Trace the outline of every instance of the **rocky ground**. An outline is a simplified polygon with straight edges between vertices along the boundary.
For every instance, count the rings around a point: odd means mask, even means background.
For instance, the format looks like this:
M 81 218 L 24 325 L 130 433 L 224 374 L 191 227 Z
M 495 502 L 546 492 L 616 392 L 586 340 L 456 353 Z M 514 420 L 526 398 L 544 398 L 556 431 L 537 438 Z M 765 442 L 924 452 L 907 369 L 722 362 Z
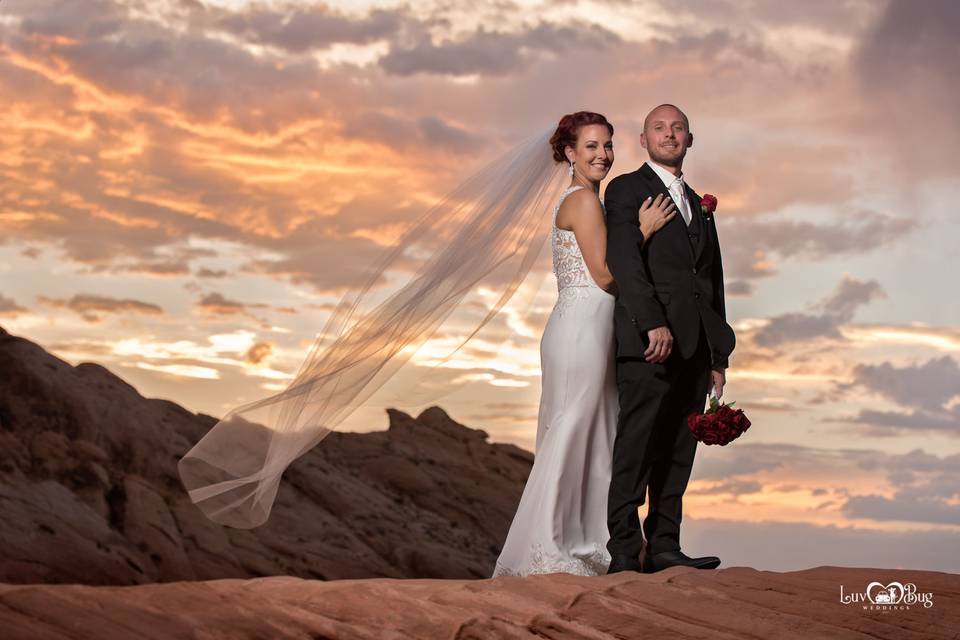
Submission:
M 412 639 L 574 639 L 579 640 L 770 639 L 783 640 L 836 639 L 947 640 L 960 638 L 960 576 L 935 572 L 827 567 L 788 573 L 764 572 L 738 567 L 709 572 L 677 567 L 650 576 L 631 572 L 590 578 L 561 574 L 487 580 L 412 580 L 374 579 L 325 582 L 288 577 L 181 582 L 124 587 L 66 585 L 0 586 L 0 627 L 6 640 L 70 640 L 188 639 L 192 638 L 357 640 Z M 865 611 L 860 604 L 841 604 L 840 593 L 862 592 L 871 581 L 914 583 L 921 592 L 932 592 L 932 608 L 912 604 L 909 609 Z

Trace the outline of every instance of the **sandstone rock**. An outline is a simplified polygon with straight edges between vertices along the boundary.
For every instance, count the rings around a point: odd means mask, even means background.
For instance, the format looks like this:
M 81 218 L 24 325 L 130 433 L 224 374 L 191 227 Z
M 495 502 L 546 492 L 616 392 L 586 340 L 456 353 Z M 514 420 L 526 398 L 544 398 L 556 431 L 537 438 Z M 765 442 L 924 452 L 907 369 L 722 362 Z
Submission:
M 5 582 L 39 583 L 78 582 L 97 584 L 134 584 L 146 582 L 144 568 L 150 561 L 123 537 L 111 529 L 107 520 L 78 499 L 68 488 L 51 480 L 30 483 L 0 483 L 0 541 L 0 575 Z
M 488 443 L 486 432 L 461 425 L 436 406 L 415 417 L 388 409 L 389 429 L 371 433 L 333 433 L 286 471 L 270 520 L 253 531 L 232 530 L 208 521 L 190 501 L 176 474 L 176 461 L 216 422 L 216 418 L 190 412 L 168 400 L 143 398 L 134 388 L 98 364 L 86 363 L 73 367 L 29 341 L 0 331 L 0 507 L 8 521 L 0 522 L 0 582 L 82 582 L 90 584 L 140 584 L 145 582 L 248 577 L 286 574 L 308 578 L 485 578 L 491 573 L 532 464 L 532 455 L 513 446 Z
M 366 579 L 328 582 L 285 577 L 157 584 L 122 588 L 73 585 L 0 586 L 0 625 L 7 640 L 95 638 L 99 640 L 210 638 L 291 640 L 304 638 L 381 640 L 387 638 L 610 640 L 621 639 L 731 640 L 765 638 L 784 640 L 834 639 L 953 640 L 960 625 L 960 576 L 935 572 L 824 567 L 784 574 L 737 567 L 714 571 L 674 568 L 650 576 L 631 572 L 589 578 L 562 574 L 466 581 Z M 840 602 L 840 590 L 861 592 L 870 581 L 914 583 L 920 591 L 933 593 L 932 608 L 916 604 L 905 610 L 870 611 Z
M 153 561 L 148 570 L 148 575 L 151 579 L 170 580 L 183 579 L 194 574 L 190 562 L 183 546 L 181 533 L 163 497 L 153 490 L 146 480 L 134 474 L 128 474 L 124 479 L 125 504 L 123 528 L 126 538 Z

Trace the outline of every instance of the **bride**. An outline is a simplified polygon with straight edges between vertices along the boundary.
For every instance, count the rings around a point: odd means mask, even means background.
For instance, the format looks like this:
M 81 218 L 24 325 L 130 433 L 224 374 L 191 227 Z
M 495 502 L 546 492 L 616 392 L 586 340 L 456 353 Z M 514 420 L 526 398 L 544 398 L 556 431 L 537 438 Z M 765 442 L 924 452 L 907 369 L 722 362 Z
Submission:
M 542 383 L 534 462 L 517 511 L 492 576 L 563 572 L 581 575 L 604 575 L 610 562 L 607 541 L 607 500 L 618 411 L 613 314 L 615 283 L 606 265 L 606 231 L 599 189 L 613 162 L 612 125 L 600 114 L 582 111 L 564 116 L 550 140 L 556 162 L 569 162 L 570 183 L 554 207 L 551 237 L 554 273 L 558 283 L 558 300 L 547 322 L 540 344 Z M 644 242 L 675 215 L 673 201 L 659 196 L 656 201 L 646 200 L 639 213 Z

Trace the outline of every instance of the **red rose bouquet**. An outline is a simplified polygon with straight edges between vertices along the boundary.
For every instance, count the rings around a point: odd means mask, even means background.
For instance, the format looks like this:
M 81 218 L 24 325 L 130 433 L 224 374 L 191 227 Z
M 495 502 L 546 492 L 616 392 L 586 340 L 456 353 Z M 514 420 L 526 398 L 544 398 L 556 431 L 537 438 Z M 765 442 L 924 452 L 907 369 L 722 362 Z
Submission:
M 689 415 L 687 421 L 689 427 L 697 440 L 707 445 L 719 445 L 724 446 L 737 438 L 750 427 L 751 423 L 741 409 L 732 409 L 734 402 L 727 404 L 721 404 L 715 395 L 710 396 L 710 408 L 704 413 L 694 413 Z

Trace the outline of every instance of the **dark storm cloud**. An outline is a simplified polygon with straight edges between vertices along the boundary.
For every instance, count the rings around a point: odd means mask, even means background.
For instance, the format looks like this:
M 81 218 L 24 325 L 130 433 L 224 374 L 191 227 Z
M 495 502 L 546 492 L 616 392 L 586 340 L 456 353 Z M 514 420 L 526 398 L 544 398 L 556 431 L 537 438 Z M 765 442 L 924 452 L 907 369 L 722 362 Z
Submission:
M 181 245 L 174 245 L 163 248 L 163 256 L 155 259 L 142 260 L 139 256 L 131 261 L 117 261 L 109 268 L 112 273 L 140 273 L 158 276 L 181 276 L 190 274 L 190 261 L 197 258 L 214 258 L 218 255 L 216 251 L 205 248 L 198 248 Z
M 272 46 L 292 52 L 326 49 L 337 43 L 366 44 L 395 36 L 403 30 L 410 33 L 419 33 L 425 26 L 401 9 L 374 9 L 364 16 L 348 16 L 320 3 L 304 7 L 254 5 L 237 9 L 208 6 L 198 2 L 183 2 L 168 13 L 171 23 L 187 24 L 197 31 L 227 32 L 246 42 Z M 114 0 L 90 0 L 81 3 L 69 0 L 42 0 L 35 2 L 6 2 L 15 6 L 11 11 L 22 18 L 21 30 L 28 35 L 65 36 L 94 40 L 127 30 L 137 21 L 132 15 L 131 9 L 141 9 L 136 2 L 125 3 Z
M 872 409 L 861 409 L 855 416 L 834 418 L 828 422 L 863 425 L 871 435 L 888 436 L 916 432 L 939 432 L 954 434 L 960 429 L 960 404 L 949 404 L 955 398 L 960 397 L 960 365 L 951 357 L 946 355 L 917 365 L 897 366 L 888 362 L 878 365 L 857 365 L 852 372 L 853 382 L 836 385 L 841 392 L 856 388 L 866 390 L 898 404 L 908 411 L 884 411 Z
M 28 309 L 17 304 L 13 299 L 5 297 L 3 294 L 0 294 L 0 315 L 11 316 L 15 316 L 28 311 Z
M 730 297 L 746 297 L 752 295 L 754 287 L 750 282 L 743 280 L 733 280 L 725 283 L 725 294 Z
M 886 297 L 879 283 L 875 281 L 861 281 L 846 275 L 838 285 L 834 293 L 821 303 L 825 313 L 836 316 L 845 322 L 849 322 L 853 317 L 858 307 L 865 305 L 877 298 Z
M 214 292 L 204 296 L 194 304 L 194 307 L 208 313 L 220 315 L 227 315 L 244 313 L 250 305 L 234 300 L 227 299 L 220 293 Z
M 362 282 L 382 260 L 387 249 L 367 239 L 355 237 L 346 237 L 307 244 L 300 242 L 286 242 L 283 251 L 285 257 L 278 260 L 254 259 L 242 265 L 241 271 L 283 278 L 294 284 L 305 284 L 327 293 L 336 293 Z
M 924 76 L 954 78 L 960 69 L 960 41 L 957 37 L 957 26 L 960 22 L 960 4 L 952 0 L 926 0 L 919 2 L 908 0 L 891 0 L 884 15 L 866 35 L 856 55 L 856 62 L 864 80 L 872 87 L 894 89 L 900 83 L 912 83 L 915 78 Z
M 227 276 L 228 274 L 226 270 L 220 270 L 205 268 L 201 268 L 196 272 L 195 276 L 202 278 L 222 278 Z
M 213 117 L 226 105 L 231 105 L 230 110 L 240 112 L 251 110 L 264 103 L 276 104 L 295 99 L 301 117 L 320 110 L 302 94 L 302 88 L 316 79 L 316 68 L 312 62 L 285 61 L 281 66 L 268 57 L 257 57 L 237 45 L 191 33 L 177 33 L 156 24 L 131 23 L 127 28 L 127 37 L 119 40 L 92 40 L 62 47 L 60 54 L 70 62 L 72 68 L 104 89 L 124 94 L 142 96 L 159 104 L 171 104 L 195 116 Z
M 864 432 L 871 436 L 888 437 L 919 432 L 943 432 L 949 434 L 955 434 L 960 428 L 960 411 L 955 409 L 951 411 L 931 412 L 920 410 L 905 412 L 882 411 L 869 409 L 862 409 L 854 417 L 830 419 L 824 421 L 861 425 L 865 427 Z
M 190 273 L 189 265 L 186 261 L 174 260 L 162 261 L 138 262 L 134 264 L 120 266 L 118 265 L 111 268 L 112 272 L 140 273 L 161 276 L 182 276 Z
M 952 505 L 942 501 L 928 500 L 920 500 L 913 498 L 889 498 L 879 495 L 854 496 L 847 500 L 843 507 L 844 514 L 852 518 L 866 518 L 883 521 L 903 521 L 948 524 L 960 524 L 960 506 Z
M 854 385 L 879 394 L 906 407 L 934 410 L 942 409 L 944 404 L 953 397 L 960 395 L 960 366 L 952 357 L 945 355 L 938 358 L 933 358 L 922 364 L 911 366 L 896 366 L 888 362 L 880 365 L 857 365 L 853 371 Z
M 428 145 L 444 147 L 462 153 L 483 153 L 483 139 L 467 130 L 462 128 L 449 125 L 440 118 L 435 116 L 424 116 L 416 120 L 417 131 L 424 139 Z
M 262 329 L 269 329 L 273 324 L 267 319 L 254 315 L 253 310 L 270 310 L 287 314 L 298 314 L 297 310 L 290 307 L 281 307 L 264 303 L 251 303 L 228 298 L 218 292 L 212 292 L 201 296 L 193 305 L 194 309 L 210 318 L 239 316 L 251 319 Z M 260 354 L 260 359 L 269 355 L 270 351 L 264 352 L 262 346 L 255 351 L 247 353 L 247 359 L 255 364 L 260 361 L 253 362 L 251 354 Z
M 724 257 L 724 277 L 744 279 L 752 279 L 774 275 L 776 271 L 776 260 L 800 259 L 814 261 L 846 255 L 868 254 L 901 239 L 920 226 L 916 219 L 902 218 L 869 211 L 860 211 L 856 215 L 844 216 L 836 222 L 818 224 L 790 219 L 775 220 L 733 219 L 720 223 L 719 234 Z M 758 250 L 762 252 L 762 256 L 757 255 Z
M 201 297 L 201 299 L 194 303 L 194 307 L 206 313 L 217 315 L 245 314 L 251 309 L 272 309 L 281 312 L 291 314 L 297 313 L 296 310 L 289 307 L 280 307 L 264 303 L 248 303 L 230 299 L 227 298 L 218 292 L 212 292 Z
M 748 476 L 759 472 L 779 470 L 791 459 L 794 454 L 798 455 L 805 451 L 804 447 L 792 445 L 770 445 L 746 443 L 740 443 L 735 447 L 728 447 L 722 456 L 709 454 L 698 460 L 693 472 L 693 480 L 722 480 L 737 476 Z
M 399 151 L 405 151 L 417 146 L 422 154 L 432 154 L 438 149 L 455 153 L 466 154 L 482 153 L 485 142 L 482 137 L 464 128 L 452 125 L 437 116 L 424 116 L 412 119 L 379 111 L 369 110 L 347 115 L 342 126 L 342 133 L 355 139 L 362 139 L 386 145 Z
M 157 305 L 133 299 L 121 299 L 94 294 L 77 294 L 68 299 L 52 298 L 44 296 L 37 296 L 37 302 L 50 307 L 68 309 L 80 315 L 85 321 L 93 323 L 99 322 L 104 314 L 128 314 L 133 313 L 151 315 L 160 315 L 164 313 L 163 309 Z
M 841 324 L 841 319 L 831 314 L 818 315 L 796 312 L 791 312 L 772 317 L 767 325 L 758 330 L 754 337 L 756 344 L 763 347 L 773 347 L 792 342 L 801 342 L 821 337 L 837 339 L 842 339 L 837 327 Z
M 25 34 L 32 35 L 59 36 L 83 38 L 98 38 L 110 35 L 121 30 L 128 12 L 127 8 L 114 0 L 87 0 L 80 2 L 65 0 L 6 0 L 4 12 L 21 17 L 20 30 Z
M 845 275 L 833 293 L 818 304 L 821 313 L 790 312 L 771 317 L 768 324 L 757 330 L 752 339 L 760 347 L 774 347 L 793 342 L 801 342 L 818 338 L 843 339 L 838 327 L 852 320 L 858 308 L 885 294 L 877 281 L 861 281 Z
M 583 49 L 602 49 L 620 42 L 620 36 L 597 25 L 590 25 L 583 27 L 562 27 L 543 22 L 535 27 L 517 33 L 511 32 L 489 31 L 481 27 L 462 40 L 445 40 L 435 45 L 431 39 L 426 39 L 411 47 L 394 46 L 379 62 L 388 73 L 399 75 L 410 75 L 420 73 L 446 74 L 455 76 L 476 74 L 499 75 L 514 73 L 527 65 L 533 52 L 550 52 L 561 53 Z
M 672 56 L 677 55 L 715 54 L 722 52 L 726 54 L 735 53 L 739 60 L 766 63 L 773 61 L 772 54 L 762 43 L 726 29 L 713 29 L 704 34 L 681 34 L 669 39 L 655 38 L 652 41 L 660 53 Z
M 960 142 L 960 127 L 956 127 L 956 106 L 960 100 L 960 92 L 956 79 L 960 74 L 960 41 L 957 37 L 957 26 L 960 22 L 960 4 L 952 0 L 928 0 L 921 2 L 906 0 L 892 0 L 881 17 L 865 35 L 854 57 L 854 68 L 859 84 L 858 90 L 870 98 L 859 115 L 864 126 L 887 133 L 887 145 L 897 154 L 901 171 L 906 175 L 922 178 L 943 174 L 955 175 L 956 149 Z M 916 136 L 918 128 L 933 134 L 924 137 L 925 143 L 918 148 Z
M 831 449 L 773 443 L 755 443 L 743 442 L 728 451 L 705 450 L 703 459 L 698 459 L 691 478 L 696 487 L 706 480 L 712 484 L 694 491 L 701 494 L 730 493 L 734 495 L 759 492 L 769 483 L 773 490 L 787 491 L 806 488 L 816 495 L 839 494 L 841 501 L 836 504 L 846 516 L 881 521 L 909 521 L 936 524 L 957 523 L 960 505 L 950 504 L 960 493 L 960 454 L 941 457 L 916 449 L 904 454 L 894 454 L 868 449 Z M 793 480 L 786 486 L 775 478 L 790 478 L 845 477 L 875 476 L 877 487 L 888 483 L 893 489 L 893 498 L 883 497 L 872 493 L 852 494 L 845 488 L 835 487 L 825 490 L 806 484 L 800 486 Z
M 287 8 L 283 9 L 256 7 L 243 11 L 232 12 L 224 10 L 216 11 L 209 22 L 211 26 L 233 33 L 251 42 L 275 46 L 294 52 L 325 48 L 338 43 L 366 44 L 395 36 L 406 24 L 415 22 L 399 9 L 373 10 L 366 16 L 358 18 L 350 17 L 335 12 L 322 4 L 294 9 Z
M 884 475 L 895 488 L 894 496 L 869 495 L 849 496 L 843 507 L 844 513 L 850 517 L 884 520 L 923 522 L 947 524 L 960 524 L 960 505 L 951 502 L 960 495 L 960 453 L 942 458 L 916 449 L 901 455 L 890 455 L 887 460 L 859 461 L 858 466 Z

